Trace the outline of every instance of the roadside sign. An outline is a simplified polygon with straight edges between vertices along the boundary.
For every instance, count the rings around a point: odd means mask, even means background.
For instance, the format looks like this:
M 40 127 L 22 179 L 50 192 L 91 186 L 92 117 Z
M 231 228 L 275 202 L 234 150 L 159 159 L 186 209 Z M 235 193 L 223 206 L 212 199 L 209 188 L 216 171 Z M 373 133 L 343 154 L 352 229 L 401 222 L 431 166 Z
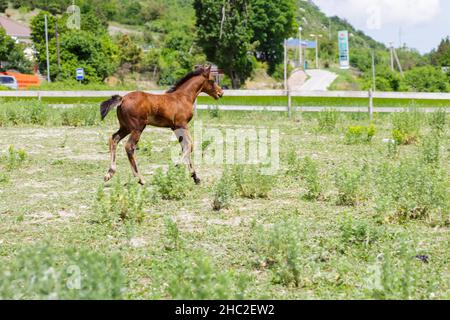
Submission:
M 84 69 L 82 68 L 77 68 L 76 71 L 76 79 L 77 81 L 81 81 L 84 80 L 85 76 Z
M 340 64 L 340 68 L 343 69 L 349 69 L 350 67 L 349 43 L 348 32 L 348 31 L 339 31 L 338 34 L 339 57 Z

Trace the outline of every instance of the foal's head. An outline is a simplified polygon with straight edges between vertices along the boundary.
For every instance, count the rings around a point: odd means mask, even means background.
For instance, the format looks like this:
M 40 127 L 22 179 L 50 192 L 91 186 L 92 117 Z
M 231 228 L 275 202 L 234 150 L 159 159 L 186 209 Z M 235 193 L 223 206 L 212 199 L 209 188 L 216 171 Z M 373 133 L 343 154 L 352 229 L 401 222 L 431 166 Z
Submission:
M 202 74 L 205 79 L 201 92 L 205 93 L 217 100 L 222 97 L 224 93 L 221 87 L 216 83 L 214 79 L 211 75 L 211 66 L 204 68 Z

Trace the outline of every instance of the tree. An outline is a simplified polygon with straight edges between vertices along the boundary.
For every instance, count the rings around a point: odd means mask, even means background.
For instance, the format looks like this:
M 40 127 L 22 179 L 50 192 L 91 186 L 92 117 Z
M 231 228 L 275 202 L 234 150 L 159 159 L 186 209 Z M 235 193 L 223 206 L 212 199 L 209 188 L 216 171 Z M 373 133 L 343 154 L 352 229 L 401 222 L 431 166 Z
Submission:
M 21 44 L 16 44 L 14 40 L 6 34 L 4 29 L 0 28 L 0 61 L 2 61 L 2 65 L 1 68 L 3 72 L 9 69 L 13 69 L 25 73 L 31 73 L 31 63 L 25 56 L 24 52 L 24 48 Z
M 131 64 L 131 71 L 138 71 L 141 63 L 143 59 L 143 50 L 137 45 L 136 45 L 128 35 L 123 35 L 118 44 L 119 48 L 120 65 L 127 64 Z
M 9 2 L 8 0 L 0 0 L 0 12 L 3 12 L 1 13 L 6 12 L 4 11 L 8 8 Z
M 250 0 L 194 0 L 194 7 L 197 18 L 197 25 L 198 43 L 203 49 L 208 59 L 219 65 L 231 79 L 233 88 L 237 88 L 250 76 L 254 66 L 254 59 L 249 53 L 253 49 L 251 41 L 253 37 L 253 33 L 250 27 Z
M 442 71 L 431 66 L 421 67 L 415 68 L 405 73 L 405 80 L 410 87 L 415 91 L 422 92 L 448 92 L 449 88 L 448 77 Z
M 446 37 L 448 38 L 443 39 L 437 49 L 438 50 L 433 50 L 430 55 L 431 61 L 431 63 L 435 66 L 440 66 L 438 67 L 446 66 L 450 66 L 450 37 Z
M 86 82 L 98 82 L 103 80 L 114 72 L 117 67 L 118 57 L 118 51 L 117 47 L 106 32 L 101 32 L 93 27 L 93 32 L 86 30 L 76 30 L 68 29 L 65 24 L 65 16 L 58 19 L 49 13 L 42 11 L 31 22 L 32 38 L 38 54 L 38 61 L 39 67 L 42 73 L 46 73 L 46 51 L 45 36 L 44 15 L 47 15 L 48 21 L 49 45 L 49 55 L 51 75 L 52 80 L 57 80 L 74 79 L 75 75 L 75 69 L 80 67 L 85 68 Z M 57 23 L 60 37 L 60 53 L 61 63 L 59 69 L 57 59 L 55 29 Z M 102 24 L 92 20 L 96 17 L 90 15 L 90 26 L 99 26 Z
M 288 38 L 296 32 L 295 11 L 296 0 L 279 0 L 275 1 L 259 0 L 251 0 L 251 13 L 250 26 L 253 33 L 253 37 L 252 41 L 258 43 L 256 48 L 262 60 L 267 61 L 269 65 L 269 74 L 273 73 L 277 64 L 283 61 L 283 41 Z

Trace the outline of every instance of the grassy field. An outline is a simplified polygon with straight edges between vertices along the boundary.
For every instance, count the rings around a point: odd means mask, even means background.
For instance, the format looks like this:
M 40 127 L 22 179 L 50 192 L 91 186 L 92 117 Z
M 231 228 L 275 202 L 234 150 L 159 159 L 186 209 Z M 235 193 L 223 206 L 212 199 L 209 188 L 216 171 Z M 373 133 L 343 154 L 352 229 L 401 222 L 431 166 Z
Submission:
M 329 111 L 316 114 L 295 114 L 290 121 L 283 114 L 201 111 L 196 122 L 223 132 L 228 129 L 262 127 L 280 130 L 280 168 L 275 175 L 262 176 L 255 166 L 197 165 L 202 184 L 195 187 L 182 168 L 170 167 L 171 150 L 178 145 L 169 130 L 148 128 L 143 135 L 137 155 L 138 164 L 148 183 L 145 187 L 138 186 L 132 175 L 122 144 L 118 150 L 118 172 L 113 181 L 105 184 L 102 180 L 109 165 L 107 139 L 117 128 L 114 112 L 103 123 L 99 121 L 97 107 L 81 107 L 70 110 L 47 109 L 38 104 L 0 108 L 0 298 L 66 298 L 159 299 L 166 298 L 229 299 L 233 298 L 322 299 L 450 299 L 449 246 L 450 242 L 449 191 L 449 117 L 443 111 L 427 115 L 411 112 L 394 115 L 377 115 L 370 126 L 364 115 L 352 114 L 344 115 Z M 212 152 L 213 144 L 204 141 L 201 148 L 204 153 Z

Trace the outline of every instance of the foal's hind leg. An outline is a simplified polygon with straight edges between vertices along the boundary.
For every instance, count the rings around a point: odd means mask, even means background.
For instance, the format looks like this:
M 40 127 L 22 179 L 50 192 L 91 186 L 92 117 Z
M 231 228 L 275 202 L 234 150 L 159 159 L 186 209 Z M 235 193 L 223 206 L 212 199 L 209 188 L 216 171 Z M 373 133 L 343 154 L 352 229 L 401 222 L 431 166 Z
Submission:
M 133 173 L 135 177 L 139 178 L 139 183 L 144 186 L 145 182 L 143 178 L 140 174 L 138 170 L 134 154 L 136 149 L 136 146 L 139 141 L 142 131 L 137 130 L 133 130 L 129 139 L 125 147 L 127 155 L 131 165 Z
M 111 180 L 114 175 L 116 171 L 116 152 L 118 143 L 130 133 L 130 131 L 124 128 L 120 128 L 109 140 L 109 144 L 111 160 L 111 164 L 109 169 L 107 173 L 104 178 L 105 182 Z
M 177 128 L 174 132 L 182 148 L 182 157 L 181 162 L 187 164 L 189 168 L 192 177 L 197 185 L 201 182 L 196 173 L 193 163 L 191 155 L 193 150 L 193 143 L 192 138 L 188 129 L 186 128 Z

